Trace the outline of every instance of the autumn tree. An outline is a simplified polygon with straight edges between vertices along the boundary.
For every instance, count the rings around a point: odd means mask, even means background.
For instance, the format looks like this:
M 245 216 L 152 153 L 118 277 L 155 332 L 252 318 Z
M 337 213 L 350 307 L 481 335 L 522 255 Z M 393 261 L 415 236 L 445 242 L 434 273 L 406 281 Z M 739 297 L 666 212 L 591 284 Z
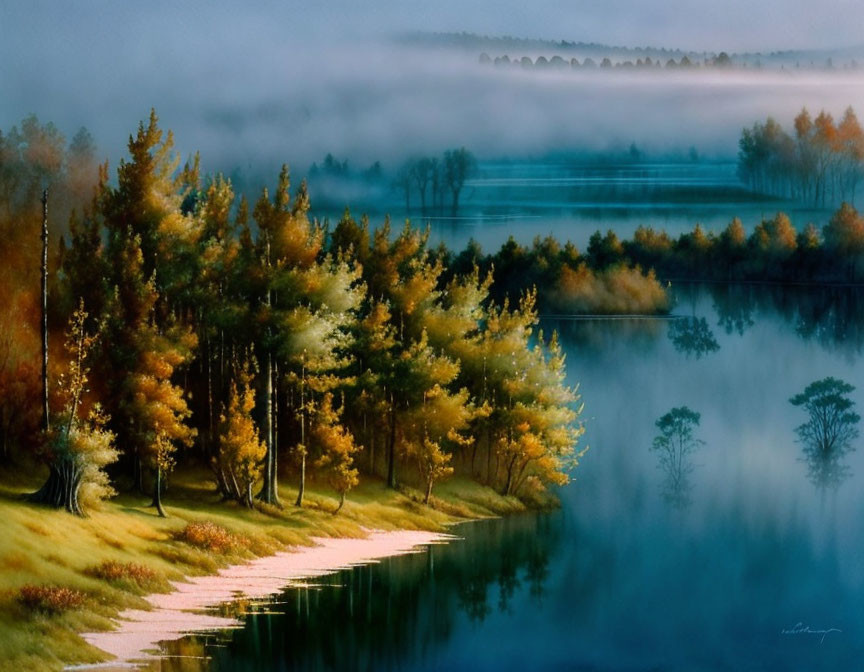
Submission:
M 252 509 L 253 506 L 252 487 L 259 478 L 266 453 L 266 446 L 261 440 L 252 416 L 255 405 L 255 394 L 253 383 L 255 365 L 254 360 L 246 360 L 241 364 L 235 363 L 235 376 L 231 383 L 227 406 L 223 407 L 220 419 L 219 450 L 215 465 L 220 474 L 220 482 L 226 486 L 232 498 Z
M 852 205 L 844 202 L 839 210 L 833 214 L 829 222 L 822 230 L 826 249 L 837 257 L 846 261 L 847 271 L 847 279 L 854 280 L 857 273 L 858 260 L 864 253 L 864 220 Z
M 88 411 L 85 398 L 90 370 L 88 362 L 98 335 L 86 331 L 87 313 L 82 302 L 70 319 L 65 346 L 68 363 L 67 368 L 57 382 L 57 392 L 62 405 L 53 425 L 45 435 L 45 457 L 49 467 L 49 477 L 41 489 L 29 497 L 31 501 L 43 503 L 83 516 L 85 502 L 93 503 L 113 493 L 103 468 L 116 460 L 118 454 L 114 446 L 114 434 L 106 428 L 107 418 L 98 404 L 90 404 Z
M 340 421 L 344 405 L 338 409 L 334 408 L 332 392 L 326 392 L 315 406 L 311 419 L 310 442 L 319 456 L 315 464 L 316 468 L 323 472 L 329 484 L 339 494 L 339 503 L 334 513 L 338 513 L 344 505 L 347 493 L 359 483 L 359 472 L 354 466 L 354 455 L 360 448 L 355 442 L 352 434 Z

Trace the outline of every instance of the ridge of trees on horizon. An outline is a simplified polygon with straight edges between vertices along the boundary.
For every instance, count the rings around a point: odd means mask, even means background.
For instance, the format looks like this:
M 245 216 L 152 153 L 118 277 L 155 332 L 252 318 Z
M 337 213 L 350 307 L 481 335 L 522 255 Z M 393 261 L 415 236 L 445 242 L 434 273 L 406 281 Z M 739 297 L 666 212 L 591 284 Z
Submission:
M 748 129 L 743 129 L 739 143 L 738 175 L 752 190 L 777 196 L 794 198 L 817 207 L 835 207 L 845 200 L 853 205 L 864 175 L 864 132 L 851 105 L 836 124 L 831 114 L 823 110 L 813 119 L 805 106 L 794 119 L 794 137 L 788 134 L 777 121 L 770 117 L 764 123 L 758 122 Z
M 668 70 L 679 69 L 728 69 L 736 67 L 747 67 L 746 64 L 739 66 L 732 61 L 726 52 L 720 52 L 717 56 L 705 57 L 701 62 L 683 54 L 678 62 L 673 58 L 669 58 L 664 61 L 658 58 L 653 59 L 649 56 L 635 59 L 613 60 L 607 56 L 596 60 L 588 55 L 581 61 L 575 57 L 567 59 L 557 54 L 548 58 L 542 54 L 533 60 L 530 56 L 515 56 L 511 59 L 508 54 L 492 57 L 484 51 L 477 59 L 481 65 L 493 65 L 497 67 L 507 67 L 511 66 L 527 69 L 593 69 L 597 68 L 610 69 L 664 69 Z
M 634 62 L 652 56 L 657 61 L 666 62 L 671 59 L 687 57 L 692 63 L 711 61 L 719 58 L 725 51 L 691 50 L 648 45 L 638 46 L 612 45 L 594 42 L 517 37 L 509 35 L 497 36 L 463 32 L 413 32 L 400 37 L 403 42 L 439 47 L 455 47 L 475 52 L 510 51 L 556 52 L 578 52 L 583 58 L 587 56 L 598 62 L 607 57 Z M 836 67 L 832 56 L 825 56 L 824 52 L 812 50 L 787 50 L 766 52 L 755 51 L 743 52 L 728 52 L 728 58 L 745 67 L 777 66 L 790 68 L 831 69 Z M 856 58 L 851 58 L 840 67 L 858 68 Z
M 61 135 L 34 121 L 33 144 L 17 143 L 28 173 L 1 164 L 3 259 L 20 264 L 20 275 L 4 274 L 2 291 L 9 307 L 0 326 L 0 390 L 4 463 L 32 456 L 49 466 L 49 478 L 34 499 L 78 513 L 115 488 L 151 493 L 159 514 L 165 479 L 178 462 L 207 465 L 221 497 L 249 506 L 256 500 L 279 507 L 277 479 L 288 475 L 298 487 L 297 506 L 302 506 L 307 476 L 329 484 L 342 502 L 364 473 L 382 476 L 392 488 L 403 482 L 422 488 L 428 504 L 435 482 L 457 472 L 511 495 L 535 499 L 551 484 L 564 484 L 582 452 L 575 450 L 581 433 L 579 396 L 565 381 L 565 358 L 555 335 L 548 339 L 538 328 L 537 293 L 527 285 L 515 300 L 491 301 L 492 275 L 477 268 L 451 273 L 424 233 L 408 224 L 394 232 L 388 220 L 374 231 L 346 214 L 331 231 L 308 217 L 310 198 L 305 182 L 292 190 L 287 167 L 283 167 L 274 190 L 263 189 L 254 205 L 235 196 L 229 179 L 203 175 L 197 155 L 180 169 L 171 134 L 161 131 L 154 111 L 129 139 L 129 158 L 120 162 L 115 183 L 109 183 L 107 163 L 98 167 L 98 182 L 89 199 L 70 218 L 68 232 L 52 250 L 49 269 L 50 385 L 51 430 L 40 431 L 38 350 L 38 213 L 28 199 L 35 184 L 63 194 L 74 164 Z M 51 155 L 50 171 L 39 162 Z
M 596 69 L 647 70 L 723 71 L 760 70 L 767 67 L 760 58 L 753 61 L 733 57 L 724 51 L 711 55 L 703 54 L 701 58 L 694 54 L 683 54 L 677 62 L 674 57 L 647 56 L 634 59 L 584 56 L 581 61 L 575 57 L 565 58 L 558 54 L 550 56 L 540 55 L 533 59 L 527 55 L 510 57 L 509 53 L 492 57 L 485 51 L 478 56 L 479 65 L 492 65 L 499 68 L 512 67 L 526 69 L 592 70 Z M 844 70 L 857 70 L 861 67 L 855 59 L 851 59 L 838 67 L 834 65 L 833 59 L 829 58 L 818 65 L 812 62 L 802 68 L 827 72 L 837 69 Z M 794 63 L 794 70 L 802 70 L 800 60 Z M 780 70 L 786 70 L 785 64 L 781 64 Z M 790 73 L 793 68 L 790 63 Z

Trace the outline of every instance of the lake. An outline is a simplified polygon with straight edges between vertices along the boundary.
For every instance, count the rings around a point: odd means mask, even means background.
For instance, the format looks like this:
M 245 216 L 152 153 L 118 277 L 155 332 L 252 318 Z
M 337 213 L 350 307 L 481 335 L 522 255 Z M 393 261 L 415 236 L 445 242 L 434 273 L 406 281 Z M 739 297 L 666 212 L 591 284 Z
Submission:
M 691 230 L 697 222 L 707 230 L 719 233 L 738 215 L 749 232 L 764 218 L 773 217 L 779 210 L 788 213 L 799 230 L 811 221 L 820 227 L 828 222 L 833 209 L 814 209 L 806 204 L 755 194 L 745 189 L 738 179 L 735 161 L 633 161 L 614 160 L 587 162 L 575 159 L 551 158 L 547 160 L 505 160 L 480 162 L 476 176 L 468 180 L 460 198 L 460 210 L 454 215 L 449 208 L 421 210 L 417 193 L 412 195 L 412 210 L 406 210 L 404 199 L 397 190 L 374 190 L 355 183 L 342 197 L 332 182 L 311 182 L 314 216 L 336 223 L 350 201 L 352 214 L 369 213 L 373 228 L 390 213 L 396 231 L 407 217 L 416 225 L 430 225 L 430 244 L 445 243 L 451 250 L 460 251 L 473 237 L 486 252 L 495 252 L 511 235 L 521 244 L 530 244 L 534 237 L 552 235 L 562 242 L 570 240 L 584 251 L 591 233 L 612 229 L 622 238 L 630 238 L 639 226 L 652 227 L 676 236 Z
M 681 670 L 858 670 L 864 655 L 864 532 L 862 524 L 864 451 L 851 452 L 844 461 L 852 474 L 836 488 L 820 486 L 818 467 L 805 462 L 795 431 L 806 415 L 788 400 L 814 380 L 830 376 L 861 384 L 864 301 L 857 290 L 809 290 L 739 286 L 674 287 L 678 320 L 574 320 L 545 325 L 560 329 L 568 355 L 568 375 L 584 395 L 588 450 L 570 485 L 560 490 L 561 510 L 459 526 L 460 541 L 318 579 L 311 587 L 287 589 L 270 604 L 256 606 L 241 629 L 191 638 L 165 646 L 169 656 L 210 656 L 209 667 L 196 658 L 166 658 L 162 670 L 259 670 Z M 686 492 L 672 493 L 652 442 L 659 432 L 654 422 L 673 407 L 686 405 L 702 415 L 694 436 L 701 441 L 690 458 Z M 859 388 L 850 395 L 861 410 L 864 398 Z

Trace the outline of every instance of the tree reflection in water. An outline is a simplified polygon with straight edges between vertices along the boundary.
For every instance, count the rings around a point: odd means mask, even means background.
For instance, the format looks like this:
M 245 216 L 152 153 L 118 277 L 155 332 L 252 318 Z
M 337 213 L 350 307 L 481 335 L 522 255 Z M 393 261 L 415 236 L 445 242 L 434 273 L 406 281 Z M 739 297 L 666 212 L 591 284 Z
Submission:
M 285 669 L 298 670 L 394 670 L 427 666 L 432 653 L 455 635 L 456 629 L 466 627 L 459 618 L 480 624 L 496 611 L 503 613 L 540 600 L 544 594 L 549 558 L 557 552 L 562 540 L 562 520 L 559 514 L 540 514 L 472 524 L 470 536 L 445 546 L 432 546 L 422 553 L 383 560 L 377 564 L 345 570 L 324 579 L 316 587 L 288 589 L 266 607 L 266 613 L 249 613 L 243 628 L 229 633 L 230 645 L 226 648 L 208 636 L 186 638 L 181 645 L 189 652 L 207 641 L 206 654 L 212 658 L 208 667 L 183 668 L 240 671 Z
M 698 359 L 703 356 L 717 351 L 720 347 L 704 317 L 687 316 L 672 320 L 669 324 L 668 335 L 676 350 L 688 356 L 692 355 Z

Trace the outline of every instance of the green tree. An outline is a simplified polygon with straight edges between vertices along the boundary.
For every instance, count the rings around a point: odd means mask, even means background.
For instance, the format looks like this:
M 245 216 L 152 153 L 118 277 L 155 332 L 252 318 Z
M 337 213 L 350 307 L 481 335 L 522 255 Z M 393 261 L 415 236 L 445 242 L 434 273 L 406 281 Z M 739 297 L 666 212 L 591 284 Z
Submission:
M 477 170 L 477 161 L 473 154 L 462 146 L 461 149 L 447 150 L 444 155 L 442 166 L 444 183 L 450 191 L 452 198 L 452 213 L 458 212 L 460 196 L 466 182 Z
M 841 460 L 854 449 L 852 443 L 859 433 L 857 426 L 861 416 L 853 410 L 854 402 L 847 396 L 855 390 L 854 386 L 844 381 L 829 377 L 809 384 L 803 391 L 790 399 L 791 404 L 804 410 L 809 419 L 795 429 L 803 448 L 804 460 L 808 467 L 808 477 L 823 494 L 827 488 L 836 489 L 849 475 L 849 468 Z
M 654 439 L 651 449 L 659 454 L 659 467 L 664 473 L 662 492 L 664 499 L 678 508 L 689 505 L 691 488 L 690 476 L 694 468 L 691 461 L 691 456 L 704 442 L 695 437 L 694 432 L 700 421 L 700 414 L 683 406 L 674 408 L 657 420 L 655 424 L 660 432 Z

